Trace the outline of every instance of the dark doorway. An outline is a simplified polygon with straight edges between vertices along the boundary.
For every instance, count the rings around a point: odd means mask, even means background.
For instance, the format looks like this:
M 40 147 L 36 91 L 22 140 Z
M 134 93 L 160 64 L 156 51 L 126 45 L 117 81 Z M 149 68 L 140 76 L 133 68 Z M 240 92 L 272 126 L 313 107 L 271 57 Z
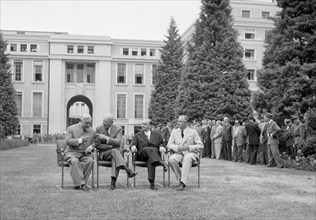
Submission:
M 67 127 L 74 124 L 78 123 L 80 120 L 80 115 L 87 113 L 91 115 L 92 118 L 93 116 L 93 107 L 91 102 L 90 99 L 85 96 L 81 95 L 78 95 L 73 97 L 68 101 L 67 106 Z

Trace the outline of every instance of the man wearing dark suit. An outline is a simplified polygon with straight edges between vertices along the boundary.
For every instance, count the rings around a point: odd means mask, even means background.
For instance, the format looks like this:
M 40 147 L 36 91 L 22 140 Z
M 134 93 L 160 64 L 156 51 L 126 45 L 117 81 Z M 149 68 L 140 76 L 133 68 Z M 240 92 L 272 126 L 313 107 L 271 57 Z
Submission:
M 265 114 L 264 118 L 267 124 L 268 147 L 268 154 L 269 160 L 268 167 L 273 167 L 277 166 L 280 168 L 286 167 L 286 162 L 280 157 L 279 148 L 279 141 L 277 136 L 278 136 L 281 131 L 280 127 L 278 126 L 276 122 L 272 120 L 272 114 L 268 113 Z
M 210 135 L 210 131 L 211 129 L 208 124 L 208 120 L 204 119 L 203 121 L 202 119 L 202 129 L 203 127 L 202 134 L 202 139 L 201 137 L 204 146 L 203 153 L 202 152 L 202 157 L 211 157 L 211 150 Z
M 161 133 L 164 145 L 165 147 L 167 144 L 170 136 L 170 132 L 168 126 L 167 128 L 167 123 L 165 122 L 164 121 L 163 126 L 161 130 Z
M 67 130 L 66 136 L 66 140 L 67 146 L 65 152 L 65 159 L 70 165 L 70 174 L 73 180 L 74 184 L 76 190 L 80 190 L 87 191 L 89 190 L 86 185 L 89 177 L 93 168 L 94 161 L 91 153 L 94 147 L 94 143 L 93 143 L 95 132 L 90 126 L 91 124 L 91 116 L 87 114 L 82 115 L 79 123 L 69 126 Z
M 231 161 L 232 159 L 232 151 L 231 147 L 232 145 L 232 127 L 229 121 L 228 117 L 224 117 L 223 122 L 222 140 L 223 152 L 223 156 L 225 160 L 227 160 Z
M 142 123 L 142 131 L 138 132 L 134 137 L 131 145 L 131 149 L 132 153 L 136 151 L 136 160 L 142 161 L 146 161 L 147 163 L 148 175 L 148 179 L 150 183 L 150 189 L 157 190 L 157 188 L 155 185 L 155 176 L 156 166 L 163 165 L 166 172 L 168 169 L 168 165 L 162 161 L 160 153 L 164 154 L 167 151 L 163 145 L 163 140 L 161 134 L 150 130 L 151 125 L 150 121 Z
M 263 165 L 267 165 L 269 160 L 268 159 L 268 147 L 267 142 L 268 144 L 267 127 L 267 123 L 262 118 L 262 122 L 258 125 L 261 131 L 260 139 L 260 143 L 262 151 L 262 159 Z
M 249 121 L 245 126 L 247 132 L 248 138 L 248 143 L 249 153 L 248 158 L 245 159 L 250 162 L 251 165 L 255 165 L 256 164 L 257 156 L 257 152 L 259 147 L 260 141 L 259 137 L 261 132 L 258 126 L 258 123 L 255 122 L 253 116 L 249 116 L 248 119 Z
M 122 155 L 124 148 L 124 143 L 122 139 L 122 128 L 113 124 L 114 120 L 114 116 L 111 114 L 107 114 L 103 120 L 103 125 L 96 128 L 96 136 L 100 139 L 101 143 L 97 147 L 100 151 L 99 160 L 106 160 L 111 161 L 112 166 L 111 181 L 111 190 L 114 190 L 116 187 L 116 181 L 119 174 L 119 169 L 124 169 L 126 172 L 129 178 L 133 177 L 138 173 L 135 173 L 130 169 L 126 166 L 126 163 Z

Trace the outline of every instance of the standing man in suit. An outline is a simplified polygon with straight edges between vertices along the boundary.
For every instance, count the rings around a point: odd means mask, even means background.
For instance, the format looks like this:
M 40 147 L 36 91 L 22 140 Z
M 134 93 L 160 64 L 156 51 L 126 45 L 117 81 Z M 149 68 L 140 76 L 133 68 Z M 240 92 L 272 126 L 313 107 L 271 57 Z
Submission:
M 233 161 L 236 162 L 242 162 L 243 160 L 243 148 L 246 141 L 247 135 L 247 134 L 246 130 L 244 126 L 240 125 L 240 123 L 237 119 L 235 122 L 235 124 L 232 129 L 233 143 L 232 142 L 233 154 Z
M 207 119 L 203 119 L 205 120 L 202 120 L 202 125 L 203 123 L 202 129 L 203 127 L 202 134 L 202 141 L 204 145 L 204 148 L 203 152 L 202 157 L 209 157 L 210 159 L 211 155 L 211 151 L 210 136 L 210 131 L 211 129 L 208 124 L 208 120 Z
M 112 166 L 111 179 L 111 185 L 110 189 L 112 190 L 116 189 L 116 181 L 119 174 L 119 169 L 124 169 L 126 172 L 129 178 L 133 177 L 137 174 L 127 167 L 126 163 L 122 155 L 124 148 L 124 143 L 122 137 L 122 128 L 113 124 L 114 120 L 114 116 L 111 114 L 106 114 L 103 120 L 103 125 L 96 128 L 96 136 L 100 139 L 101 143 L 97 147 L 100 151 L 99 160 L 106 160 L 111 161 Z
M 262 159 L 263 165 L 267 165 L 269 160 L 268 159 L 268 147 L 267 143 L 268 141 L 267 130 L 267 125 L 263 117 L 261 120 L 261 123 L 258 125 L 261 131 L 260 138 L 260 144 L 262 152 Z
M 249 160 L 251 166 L 256 164 L 257 156 L 257 152 L 259 147 L 260 141 L 259 137 L 261 132 L 258 126 L 258 123 L 256 123 L 254 117 L 250 115 L 248 118 L 249 121 L 245 126 L 247 132 L 248 138 L 248 144 L 249 152 L 247 160 Z
M 82 115 L 79 123 L 69 126 L 67 130 L 66 137 L 66 142 L 67 146 L 65 152 L 65 159 L 70 165 L 70 174 L 73 180 L 75 189 L 78 190 L 89 191 L 88 187 L 86 186 L 89 177 L 93 168 L 94 161 L 91 153 L 94 147 L 94 141 L 93 143 L 95 132 L 91 127 L 91 116 L 87 114 Z
M 222 140 L 223 156 L 225 160 L 227 160 L 231 161 L 232 159 L 232 148 L 231 150 L 232 142 L 232 127 L 229 121 L 229 119 L 228 117 L 224 117 L 223 122 Z
M 168 169 L 168 165 L 162 161 L 160 153 L 164 154 L 167 151 L 163 145 L 163 140 L 161 134 L 153 131 L 151 131 L 151 122 L 149 121 L 142 123 L 142 131 L 138 132 L 134 137 L 131 145 L 131 149 L 132 153 L 136 151 L 136 160 L 145 161 L 147 162 L 148 175 L 148 179 L 150 183 L 150 189 L 157 190 L 157 188 L 155 185 L 155 176 L 156 166 L 163 165 L 165 173 Z
M 273 167 L 277 166 L 280 168 L 286 167 L 286 162 L 280 157 L 279 148 L 278 150 L 279 141 L 277 137 L 277 136 L 281 131 L 280 127 L 278 126 L 276 122 L 272 120 L 272 114 L 268 113 L 265 114 L 264 118 L 267 124 L 268 147 L 268 154 L 269 160 L 268 167 Z
M 172 131 L 168 144 L 168 148 L 175 153 L 169 158 L 169 163 L 176 176 L 177 180 L 179 180 L 179 185 L 177 190 L 184 190 L 190 170 L 192 166 L 192 162 L 198 160 L 198 150 L 203 150 L 203 144 L 200 137 L 197 132 L 197 131 L 188 127 L 189 120 L 186 115 L 181 115 L 178 119 L 178 128 Z M 179 163 L 182 162 L 182 170 L 180 170 Z

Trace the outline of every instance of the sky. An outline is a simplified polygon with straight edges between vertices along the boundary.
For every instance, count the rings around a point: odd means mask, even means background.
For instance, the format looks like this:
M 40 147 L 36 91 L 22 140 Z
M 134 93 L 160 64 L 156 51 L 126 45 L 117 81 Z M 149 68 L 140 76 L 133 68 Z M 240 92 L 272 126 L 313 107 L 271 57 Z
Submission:
M 66 32 L 72 35 L 86 35 L 109 36 L 112 38 L 135 39 L 154 40 L 164 40 L 172 16 L 175 20 L 181 35 L 198 17 L 200 10 L 200 0 L 127 0 L 124 1 L 120 0 L 113 1 L 105 0 L 78 0 L 74 1 L 66 0 L 37 0 L 33 1 L 25 0 L 0 0 L 1 29 L 6 30 L 41 31 Z

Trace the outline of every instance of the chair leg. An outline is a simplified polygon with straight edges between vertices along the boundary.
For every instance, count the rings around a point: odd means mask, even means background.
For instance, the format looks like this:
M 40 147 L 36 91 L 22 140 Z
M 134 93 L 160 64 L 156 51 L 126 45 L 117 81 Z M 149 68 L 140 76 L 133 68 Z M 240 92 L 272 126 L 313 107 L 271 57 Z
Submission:
M 165 187 L 165 174 L 164 167 L 162 167 L 163 171 L 163 187 Z
M 127 154 L 127 166 L 129 169 L 129 154 Z M 129 187 L 129 179 L 128 175 L 126 175 L 127 179 L 127 187 Z
M 134 176 L 134 189 L 136 186 L 136 176 Z M 135 173 L 136 168 L 135 164 L 134 163 L 133 170 Z
M 61 187 L 63 190 L 64 182 L 64 163 L 62 166 L 62 182 Z M 62 162 L 63 162 L 63 161 L 62 160 Z
M 170 164 L 168 167 L 168 187 L 170 187 Z
M 92 171 L 92 190 L 94 187 L 94 166 L 93 164 Z
M 99 188 L 99 167 L 97 163 L 97 188 Z
M 198 164 L 198 188 L 200 188 L 200 164 Z

